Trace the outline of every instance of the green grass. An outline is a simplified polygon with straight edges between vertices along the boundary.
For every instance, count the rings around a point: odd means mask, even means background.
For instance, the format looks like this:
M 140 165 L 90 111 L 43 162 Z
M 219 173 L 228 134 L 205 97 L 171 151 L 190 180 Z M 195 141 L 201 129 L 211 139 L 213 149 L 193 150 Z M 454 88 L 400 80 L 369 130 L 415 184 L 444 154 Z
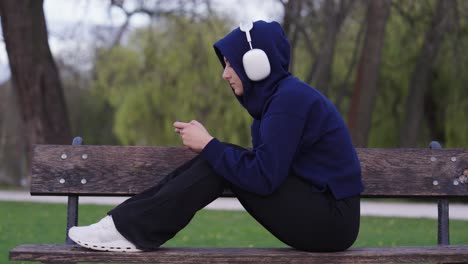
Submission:
M 270 234 L 258 224 L 245 212 L 219 211 L 202 210 L 196 216 L 188 227 L 180 232 L 177 236 L 165 245 L 172 246 L 204 246 L 227 247 L 280 247 L 285 246 Z M 21 202 L 0 202 L 0 263 L 8 263 L 8 251 L 16 245 L 31 243 L 63 243 L 65 236 L 66 206 L 62 204 L 29 203 Z M 407 245 L 435 245 L 437 240 L 437 220 L 425 219 L 407 219 L 397 218 L 363 217 L 361 223 L 361 231 L 355 246 L 384 246 Z M 80 225 L 90 224 L 100 219 L 112 207 L 106 206 L 80 205 Z M 450 221 L 451 239 L 452 244 L 468 244 L 468 221 Z

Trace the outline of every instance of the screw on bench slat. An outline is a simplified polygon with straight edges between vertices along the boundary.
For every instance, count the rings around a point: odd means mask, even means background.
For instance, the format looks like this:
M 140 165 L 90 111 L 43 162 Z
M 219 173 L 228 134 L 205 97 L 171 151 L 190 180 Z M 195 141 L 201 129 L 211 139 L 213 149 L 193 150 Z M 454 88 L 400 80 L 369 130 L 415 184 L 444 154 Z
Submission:
M 75 244 L 68 236 L 68 232 L 71 227 L 79 225 L 78 224 L 78 209 L 79 197 L 76 195 L 69 195 L 68 198 L 67 213 L 67 217 L 66 238 L 66 244 Z M 74 137 L 72 145 L 81 145 L 83 141 L 81 137 Z
M 438 200 L 438 245 L 448 245 L 450 244 L 449 239 L 449 201 L 447 198 L 443 198 Z M 430 144 L 430 149 L 442 149 L 442 147 L 439 142 L 433 141 Z M 452 161 L 454 161 L 452 156 Z M 456 162 L 456 157 L 455 160 Z

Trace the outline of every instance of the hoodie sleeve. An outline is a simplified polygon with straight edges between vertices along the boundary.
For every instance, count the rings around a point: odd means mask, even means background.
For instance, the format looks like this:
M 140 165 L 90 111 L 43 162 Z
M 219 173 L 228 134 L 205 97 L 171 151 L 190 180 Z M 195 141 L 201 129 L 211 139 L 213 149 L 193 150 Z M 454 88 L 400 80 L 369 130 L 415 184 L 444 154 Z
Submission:
M 260 131 L 260 121 L 256 119 L 254 119 L 251 125 L 251 133 L 252 143 L 252 147 L 255 148 L 261 143 L 260 134 L 259 129 Z
M 200 155 L 210 163 L 216 172 L 235 185 L 245 190 L 262 195 L 266 195 L 272 193 L 287 177 L 293 160 L 299 145 L 305 122 L 304 118 L 285 113 L 273 113 L 264 117 L 259 125 L 259 135 L 261 142 L 258 146 L 254 146 L 253 150 L 242 150 L 222 143 L 215 138 L 210 141 L 202 151 Z

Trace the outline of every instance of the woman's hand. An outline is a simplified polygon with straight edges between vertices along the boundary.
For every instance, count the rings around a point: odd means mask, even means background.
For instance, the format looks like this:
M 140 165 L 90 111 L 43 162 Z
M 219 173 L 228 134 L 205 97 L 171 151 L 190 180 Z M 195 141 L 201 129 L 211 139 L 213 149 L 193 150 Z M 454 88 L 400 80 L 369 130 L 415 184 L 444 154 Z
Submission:
M 203 149 L 213 138 L 202 124 L 195 120 L 188 123 L 176 121 L 173 125 L 175 129 L 175 132 L 179 134 L 182 138 L 183 144 L 192 150 L 197 153 L 201 152 Z

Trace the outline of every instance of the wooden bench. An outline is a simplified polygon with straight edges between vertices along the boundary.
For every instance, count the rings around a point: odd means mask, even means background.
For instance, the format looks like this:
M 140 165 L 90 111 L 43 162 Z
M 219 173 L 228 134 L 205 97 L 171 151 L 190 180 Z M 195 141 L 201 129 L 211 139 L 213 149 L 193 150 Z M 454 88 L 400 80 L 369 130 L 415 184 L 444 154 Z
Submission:
M 368 247 L 353 247 L 346 251 L 334 253 L 313 253 L 303 252 L 288 248 L 229 248 L 165 247 L 151 252 L 129 253 L 103 252 L 89 250 L 75 245 L 67 237 L 66 244 L 34 244 L 20 245 L 10 251 L 10 260 L 38 261 L 48 263 L 105 262 L 148 263 L 152 262 L 163 263 L 301 263 L 398 263 L 435 262 L 468 263 L 468 245 L 449 245 L 449 234 L 448 199 L 452 197 L 468 197 L 468 149 L 441 149 L 434 143 L 430 149 L 357 149 L 361 164 L 366 190 L 362 197 L 402 197 L 411 198 L 422 197 L 438 199 L 439 208 L 438 245 L 430 246 Z M 33 151 L 31 195 L 68 195 L 67 230 L 72 226 L 77 225 L 79 196 L 130 196 L 140 192 L 161 180 L 167 173 L 194 156 L 192 152 L 182 147 L 95 146 L 81 145 L 81 138 L 76 138 L 71 146 L 45 145 L 35 145 Z M 228 191 L 223 196 L 231 196 Z

